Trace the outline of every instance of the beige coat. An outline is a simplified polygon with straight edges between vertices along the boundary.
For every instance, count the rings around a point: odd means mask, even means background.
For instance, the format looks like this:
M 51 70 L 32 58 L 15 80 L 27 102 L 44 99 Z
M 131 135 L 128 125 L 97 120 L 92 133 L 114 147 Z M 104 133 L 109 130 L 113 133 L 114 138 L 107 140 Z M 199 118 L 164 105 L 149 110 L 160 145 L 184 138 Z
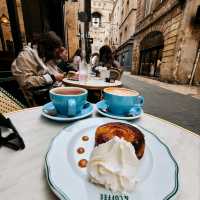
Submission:
M 53 83 L 53 81 L 50 75 L 54 73 L 52 72 L 58 70 L 57 67 L 53 70 L 52 67 L 50 68 L 47 67 L 42 60 L 38 55 L 37 50 L 34 49 L 28 46 L 26 46 L 20 53 L 17 58 L 16 58 L 12 64 L 11 68 L 13 75 L 17 80 L 20 86 L 25 89 L 42 86 Z

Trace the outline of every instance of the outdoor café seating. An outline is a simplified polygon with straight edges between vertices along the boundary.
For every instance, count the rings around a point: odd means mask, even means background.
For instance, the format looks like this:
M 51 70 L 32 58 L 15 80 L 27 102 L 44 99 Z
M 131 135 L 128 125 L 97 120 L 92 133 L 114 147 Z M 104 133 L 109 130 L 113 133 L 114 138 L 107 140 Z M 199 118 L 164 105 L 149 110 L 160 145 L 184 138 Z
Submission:
M 71 199 L 79 199 L 83 197 L 88 200 L 93 199 L 131 199 L 136 196 L 140 196 L 139 200 L 145 200 L 149 198 L 158 200 L 163 199 L 167 196 L 176 197 L 180 194 L 180 199 L 185 196 L 191 197 L 195 194 L 186 185 L 192 181 L 198 182 L 199 177 L 197 174 L 199 167 L 198 161 L 200 140 L 196 134 L 169 122 L 144 112 L 145 99 L 138 91 L 122 87 L 121 74 L 118 70 L 111 69 L 107 78 L 108 73 L 101 73 L 103 77 L 97 77 L 89 73 L 81 79 L 77 72 L 70 72 L 62 82 L 62 86 L 52 88 L 52 86 L 35 88 L 35 90 L 29 90 L 29 97 L 31 108 L 26 108 L 4 90 L 0 89 L 0 112 L 5 114 L 0 116 L 0 158 L 4 161 L 0 168 L 0 175 L 3 185 L 0 184 L 0 195 L 2 199 L 8 199 L 12 196 L 10 191 L 14 191 L 20 200 L 28 199 L 32 195 L 36 199 L 52 200 L 64 196 Z M 126 175 L 126 182 L 113 184 L 114 176 L 121 176 L 120 172 L 114 170 L 119 167 Z M 100 173 L 96 176 L 99 167 L 106 171 L 107 175 Z M 103 182 L 107 176 L 111 176 L 107 182 Z M 191 158 L 190 162 L 183 158 Z M 81 193 L 76 192 L 78 186 Z M 110 192 L 117 189 L 118 193 Z M 183 149 L 191 149 L 184 152 Z M 13 150 L 19 151 L 13 154 Z
M 0 200 L 189 200 L 200 200 L 200 62 L 200 0 L 187 1 L 183 0 L 72 0 L 1 0 L 0 9 Z

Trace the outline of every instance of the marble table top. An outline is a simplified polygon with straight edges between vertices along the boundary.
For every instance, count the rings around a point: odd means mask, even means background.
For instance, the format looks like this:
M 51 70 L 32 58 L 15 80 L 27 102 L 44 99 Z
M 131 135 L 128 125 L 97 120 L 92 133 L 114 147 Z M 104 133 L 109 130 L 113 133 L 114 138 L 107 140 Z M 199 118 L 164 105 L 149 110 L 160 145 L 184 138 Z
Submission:
M 18 200 L 25 200 L 29 199 L 34 200 L 52 200 L 57 198 L 51 191 L 47 183 L 44 168 L 45 157 L 51 141 L 63 128 L 68 126 L 72 123 L 59 123 L 45 118 L 41 116 L 41 106 L 7 114 L 10 118 L 24 140 L 26 147 L 24 150 L 16 152 L 4 147 L 0 148 L 0 199 L 5 200 L 9 200 L 13 199 Z M 176 199 L 179 200 L 200 200 L 200 137 L 193 133 L 180 127 L 163 120 L 147 114 L 145 114 L 138 120 L 132 121 L 131 123 L 135 124 L 154 133 L 162 141 L 167 144 L 178 164 L 179 168 L 179 190 Z M 92 117 L 102 117 L 95 112 Z

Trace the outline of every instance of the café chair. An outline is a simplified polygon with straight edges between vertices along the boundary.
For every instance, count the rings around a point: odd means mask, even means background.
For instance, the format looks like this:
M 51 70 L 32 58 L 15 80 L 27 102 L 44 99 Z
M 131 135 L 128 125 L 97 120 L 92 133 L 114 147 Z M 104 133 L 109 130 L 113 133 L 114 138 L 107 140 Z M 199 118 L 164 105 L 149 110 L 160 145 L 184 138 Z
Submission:
M 124 71 L 122 70 L 124 69 L 120 69 L 120 80 L 122 76 Z
M 111 69 L 110 70 L 110 79 L 113 80 L 120 80 L 121 76 L 121 74 L 119 70 Z
M 23 105 L 9 93 L 2 88 L 0 86 L 0 113 L 5 113 L 12 112 L 24 109 L 26 107 Z
M 30 89 L 20 88 L 24 96 L 29 107 L 32 107 L 44 105 L 46 103 L 50 101 L 49 96 L 49 90 L 53 87 L 50 85 L 46 86 L 43 86 Z

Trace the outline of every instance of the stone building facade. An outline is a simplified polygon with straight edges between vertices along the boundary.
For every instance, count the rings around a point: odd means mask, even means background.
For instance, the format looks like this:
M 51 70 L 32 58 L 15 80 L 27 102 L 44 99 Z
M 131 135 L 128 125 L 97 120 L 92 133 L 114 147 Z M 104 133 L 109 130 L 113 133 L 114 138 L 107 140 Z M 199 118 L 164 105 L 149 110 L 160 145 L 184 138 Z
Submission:
M 90 25 L 90 29 L 89 34 L 90 38 L 93 38 L 92 51 L 92 53 L 99 52 L 99 49 L 104 45 L 109 45 L 110 26 L 111 26 L 110 20 L 110 16 L 113 8 L 114 0 L 92 0 L 91 3 L 92 21 Z
M 180 0 L 138 0 L 137 11 L 137 17 L 136 30 L 133 38 L 134 42 L 133 51 L 133 57 L 132 74 L 140 74 L 148 76 L 157 76 L 161 81 L 174 82 L 184 84 L 189 83 L 192 73 L 194 70 L 195 63 L 199 66 L 198 56 L 200 36 L 200 29 L 199 22 L 195 22 L 197 13 L 197 10 L 200 3 L 199 0 L 190 0 L 186 1 Z M 194 72 L 195 82 L 200 82 L 197 77 L 198 66 L 195 73 Z
M 130 70 L 132 65 L 132 50 L 133 42 L 132 38 L 131 38 L 135 31 L 136 17 L 137 1 L 135 0 L 116 0 L 113 9 L 111 16 L 111 39 L 110 43 L 114 50 L 118 49 L 117 50 L 118 60 L 119 58 L 120 63 L 126 70 Z

